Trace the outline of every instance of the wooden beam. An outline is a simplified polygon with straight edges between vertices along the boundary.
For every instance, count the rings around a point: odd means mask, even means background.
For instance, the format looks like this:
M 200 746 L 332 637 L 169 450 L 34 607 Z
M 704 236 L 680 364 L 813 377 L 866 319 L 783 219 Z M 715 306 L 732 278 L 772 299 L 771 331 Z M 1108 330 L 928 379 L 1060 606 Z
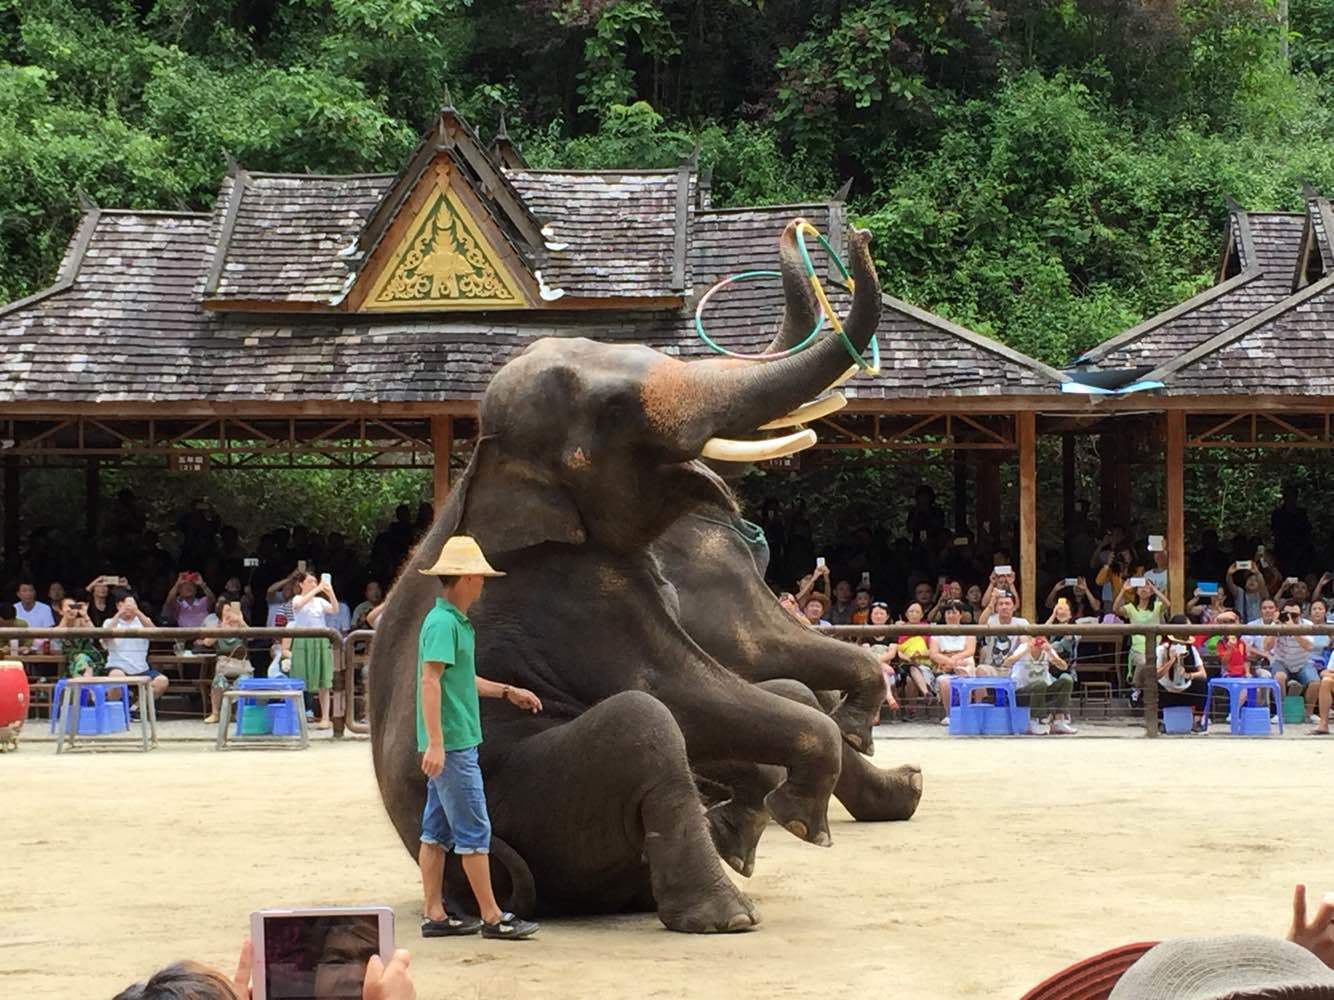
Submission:
M 431 417 L 431 436 L 434 462 L 433 469 L 433 505 L 437 515 L 442 511 L 451 487 L 450 460 L 453 448 L 453 417 L 449 415 Z
M 1037 550 L 1036 496 L 1037 488 L 1036 465 L 1036 415 L 1030 412 L 1016 414 L 1016 425 L 1018 444 L 1020 553 L 1019 564 L 1022 615 L 1037 621 Z
M 976 538 L 989 538 L 993 546 L 1000 543 L 1000 523 L 999 472 L 1001 459 L 999 455 L 989 451 L 976 453 L 976 473 L 977 489 Z M 991 553 L 985 551 L 984 556 L 989 558 Z
M 1185 414 L 1179 411 L 1165 413 L 1166 429 L 1165 472 L 1167 513 L 1166 538 L 1168 557 L 1168 595 L 1173 611 L 1182 612 L 1185 607 L 1185 530 L 1184 505 Z
M 960 534 L 967 531 L 967 509 L 968 481 L 967 454 L 962 450 L 955 448 L 952 458 L 953 462 L 953 516 L 955 533 Z

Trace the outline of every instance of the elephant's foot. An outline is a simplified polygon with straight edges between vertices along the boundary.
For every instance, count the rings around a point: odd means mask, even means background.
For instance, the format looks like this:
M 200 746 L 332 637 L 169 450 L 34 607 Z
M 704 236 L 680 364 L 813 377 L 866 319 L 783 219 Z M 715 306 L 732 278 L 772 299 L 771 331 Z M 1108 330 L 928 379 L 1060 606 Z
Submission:
M 670 930 L 688 933 L 728 933 L 749 930 L 760 924 L 760 916 L 753 903 L 722 874 L 719 880 L 702 893 L 691 893 L 689 898 L 683 899 L 680 905 L 659 901 L 658 914 L 661 921 Z
M 792 791 L 791 782 L 787 781 L 768 794 L 764 801 L 770 815 L 782 826 L 800 839 L 818 846 L 831 847 L 832 841 L 828 826 L 827 813 L 828 797 L 816 797 L 802 796 Z
M 921 800 L 923 785 L 922 773 L 916 765 L 904 765 L 898 768 L 883 770 L 849 752 L 845 754 L 844 767 L 834 794 L 857 821 L 896 821 L 907 820 L 913 816 Z
M 878 716 L 883 698 L 883 687 L 877 679 L 875 692 L 869 695 L 861 692 L 853 692 L 829 714 L 839 729 L 844 741 L 856 751 L 867 756 L 874 755 L 873 726 Z
M 770 818 L 766 812 L 749 808 L 732 799 L 709 808 L 706 814 L 713 842 L 724 862 L 741 875 L 748 877 L 753 875 L 757 846 Z

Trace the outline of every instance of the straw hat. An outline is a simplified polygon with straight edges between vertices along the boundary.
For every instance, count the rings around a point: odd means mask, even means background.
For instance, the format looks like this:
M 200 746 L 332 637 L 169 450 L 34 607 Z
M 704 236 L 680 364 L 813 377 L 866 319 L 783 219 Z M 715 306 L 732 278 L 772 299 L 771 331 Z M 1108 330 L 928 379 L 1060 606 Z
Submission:
M 1109 1000 L 1279 1000 L 1334 1000 L 1334 972 L 1308 949 L 1275 937 L 1239 934 L 1204 938 L 1183 938 L 1166 941 L 1153 948 L 1126 971 L 1110 994 Z
M 497 571 L 488 563 L 475 539 L 465 535 L 459 535 L 448 538 L 436 562 L 431 568 L 417 571 L 423 575 L 438 576 L 465 576 L 504 577 L 505 573 Z

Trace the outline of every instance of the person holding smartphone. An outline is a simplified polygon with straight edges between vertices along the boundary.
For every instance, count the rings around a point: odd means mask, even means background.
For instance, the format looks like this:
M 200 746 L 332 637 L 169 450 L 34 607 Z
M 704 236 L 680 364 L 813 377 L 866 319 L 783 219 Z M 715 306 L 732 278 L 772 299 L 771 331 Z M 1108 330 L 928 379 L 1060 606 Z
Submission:
M 1190 636 L 1183 631 L 1180 635 L 1160 635 L 1156 655 L 1156 677 L 1160 688 L 1159 697 L 1160 708 L 1182 706 L 1191 706 L 1195 719 L 1192 729 L 1196 732 L 1204 731 L 1201 716 L 1207 689 L 1207 674 L 1201 657 Z M 1171 617 L 1170 624 L 1185 627 L 1190 623 L 1184 614 Z
M 165 598 L 163 612 L 168 625 L 184 628 L 197 628 L 203 626 L 216 600 L 214 595 L 198 572 L 188 571 L 179 574 Z
M 1131 577 L 1124 582 L 1112 606 L 1112 612 L 1133 625 L 1139 625 L 1159 623 L 1165 619 L 1170 608 L 1170 601 L 1152 582 L 1143 577 Z M 1147 683 L 1147 663 L 1145 639 L 1143 635 L 1131 636 L 1127 670 L 1127 677 L 1133 686 L 1132 697 L 1137 700 Z
M 291 679 L 303 680 L 307 693 L 317 693 L 320 716 L 314 726 L 318 729 L 332 729 L 330 713 L 333 665 L 331 648 L 328 639 L 313 637 L 298 637 L 291 640 Z M 293 614 L 290 627 L 303 628 L 327 628 L 338 604 L 329 574 L 319 577 L 306 571 L 298 580 L 299 592 L 292 597 Z
M 105 654 L 96 639 L 81 637 L 59 639 L 59 650 L 65 658 L 65 672 L 68 677 L 89 677 L 102 674 L 105 670 Z M 59 609 L 61 614 L 60 621 L 53 627 L 60 629 L 91 628 L 93 624 L 88 615 L 88 605 L 66 596 L 62 601 Z

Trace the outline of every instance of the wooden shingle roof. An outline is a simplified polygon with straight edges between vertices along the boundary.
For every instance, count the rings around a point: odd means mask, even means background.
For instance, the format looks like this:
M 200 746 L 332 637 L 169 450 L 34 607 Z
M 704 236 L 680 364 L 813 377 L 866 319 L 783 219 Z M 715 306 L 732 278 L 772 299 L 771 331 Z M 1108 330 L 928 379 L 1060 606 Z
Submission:
M 1231 261 L 1236 272 L 1229 277 L 1224 268 L 1218 284 L 1108 340 L 1083 355 L 1077 362 L 1100 369 L 1121 369 L 1152 368 L 1199 346 L 1210 338 L 1277 303 L 1291 292 L 1306 219 L 1304 214 L 1272 212 L 1247 212 L 1234 207 L 1229 216 L 1229 233 L 1223 256 L 1226 262 Z
M 75 237 L 65 269 L 74 276 L 67 287 L 0 311 L 0 400 L 59 403 L 257 400 L 267 402 L 329 401 L 350 404 L 478 399 L 498 367 L 535 338 L 554 334 L 643 343 L 683 357 L 703 356 L 708 350 L 695 336 L 691 309 L 644 311 L 542 311 L 397 317 L 362 313 L 315 315 L 234 313 L 202 308 L 201 300 L 219 224 L 216 215 L 93 212 Z M 1055 393 L 1063 376 L 1015 351 L 887 296 L 880 331 L 884 369 L 878 379 L 858 378 L 846 387 L 854 398 L 922 398 Z M 841 206 L 821 204 L 757 209 L 695 211 L 689 266 L 694 297 L 720 278 L 748 268 L 776 266 L 776 240 L 787 220 L 802 214 L 826 232 L 841 223 Z M 782 313 L 781 289 L 775 280 L 734 285 L 716 298 L 708 316 L 710 333 L 735 350 L 757 351 L 771 338 Z M 817 250 L 814 260 L 823 273 L 828 264 Z

